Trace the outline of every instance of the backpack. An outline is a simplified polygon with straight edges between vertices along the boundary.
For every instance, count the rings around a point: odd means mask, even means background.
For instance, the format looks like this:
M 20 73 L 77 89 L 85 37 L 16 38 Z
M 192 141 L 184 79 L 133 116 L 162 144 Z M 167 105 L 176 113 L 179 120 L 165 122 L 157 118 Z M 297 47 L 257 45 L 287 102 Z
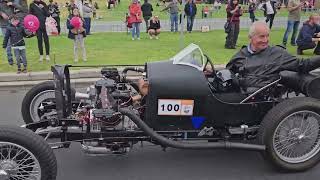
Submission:
M 46 19 L 46 23 L 45 21 L 47 35 L 52 36 L 57 36 L 58 34 L 57 25 L 57 21 L 56 23 L 55 19 L 50 16 L 51 17 L 47 17 Z

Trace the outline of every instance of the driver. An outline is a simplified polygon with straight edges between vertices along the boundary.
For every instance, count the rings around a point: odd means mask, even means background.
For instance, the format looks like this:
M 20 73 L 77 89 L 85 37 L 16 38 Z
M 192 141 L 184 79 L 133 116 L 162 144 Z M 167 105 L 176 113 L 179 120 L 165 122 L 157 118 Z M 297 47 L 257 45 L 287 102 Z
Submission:
M 227 65 L 226 68 L 230 70 L 234 73 L 238 75 L 239 79 L 239 84 L 242 89 L 246 91 L 248 87 L 253 88 L 260 88 L 278 79 L 279 79 L 279 72 L 286 70 L 304 73 L 306 73 L 319 67 L 320 65 L 320 56 L 316 56 L 311 58 L 305 59 L 301 59 L 289 54 L 286 49 L 280 46 L 269 46 L 269 36 L 270 30 L 265 22 L 257 21 L 252 24 L 249 31 L 249 46 L 243 46 L 241 50 L 233 56 Z

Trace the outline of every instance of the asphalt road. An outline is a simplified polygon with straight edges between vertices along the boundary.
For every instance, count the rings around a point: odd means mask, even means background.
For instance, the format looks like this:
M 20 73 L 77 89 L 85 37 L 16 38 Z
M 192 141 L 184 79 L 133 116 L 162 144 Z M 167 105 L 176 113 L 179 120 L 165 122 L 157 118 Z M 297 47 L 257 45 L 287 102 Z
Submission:
M 213 180 L 217 179 L 234 180 L 292 180 L 298 180 L 302 179 L 313 180 L 319 179 L 320 175 L 320 164 L 307 172 L 286 174 L 275 171 L 257 152 L 221 150 L 192 151 L 172 149 L 167 149 L 167 152 L 163 152 L 160 147 L 147 145 L 143 147 L 137 146 L 126 156 L 104 156 L 94 157 L 83 154 L 78 143 L 74 143 L 70 149 L 60 149 L 55 151 L 58 162 L 58 180 L 83 180 L 87 179 L 94 180 L 110 179 L 115 180 L 164 180 L 168 179 L 199 180 Z M 0 91 L 0 124 L 22 125 L 23 123 L 21 116 L 20 109 L 21 104 L 25 91 Z

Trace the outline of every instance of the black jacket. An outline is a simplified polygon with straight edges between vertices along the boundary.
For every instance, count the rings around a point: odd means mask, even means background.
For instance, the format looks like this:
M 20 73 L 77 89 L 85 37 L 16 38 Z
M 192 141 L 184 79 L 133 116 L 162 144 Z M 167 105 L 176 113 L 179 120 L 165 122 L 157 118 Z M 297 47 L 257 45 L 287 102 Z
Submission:
M 47 16 L 48 18 L 50 14 L 49 13 L 48 7 L 45 2 L 41 1 L 39 2 L 33 2 L 30 4 L 29 11 L 30 14 L 34 15 L 38 18 L 40 23 L 40 27 L 45 28 L 45 23 Z M 40 4 L 44 7 L 42 8 L 39 7 Z
M 68 38 L 73 39 L 75 39 L 75 34 L 70 31 L 74 28 L 71 24 L 70 21 L 72 19 L 73 15 L 69 15 L 67 20 L 66 25 L 69 31 L 68 34 Z M 86 36 L 85 30 L 84 32 L 82 32 L 83 37 L 87 37 Z M 83 24 L 83 28 L 85 28 L 85 27 L 84 23 Z M 83 23 L 85 21 L 82 19 Z
M 197 8 L 195 4 L 193 3 L 189 4 L 191 3 L 187 3 L 185 6 L 184 10 L 186 15 L 189 16 L 195 16 L 197 12 Z M 190 4 L 192 7 L 192 13 L 190 13 Z
M 296 43 L 300 46 L 307 45 L 305 44 L 315 43 L 312 40 L 312 39 L 314 36 L 314 34 L 320 32 L 320 29 L 318 25 L 310 25 L 308 21 L 306 22 L 305 22 L 300 30 L 298 37 L 296 41 Z
M 309 59 L 300 59 L 295 56 L 289 54 L 285 48 L 277 46 L 269 47 L 257 53 L 251 54 L 248 50 L 247 46 L 244 46 L 238 53 L 233 56 L 226 67 L 236 74 L 237 72 L 239 75 L 239 83 L 242 88 L 253 87 L 259 88 L 264 86 L 270 83 L 279 78 L 279 72 L 286 70 L 304 73 L 306 73 L 319 67 L 320 67 L 320 56 L 313 57 Z
M 150 21 L 150 25 L 148 29 L 160 29 L 160 20 L 156 21 L 158 22 L 153 22 L 152 18 Z
M 145 3 L 141 6 L 142 14 L 143 12 L 143 17 L 145 17 L 150 16 L 151 18 L 152 14 L 153 8 L 151 4 L 149 3 Z
M 55 4 L 49 4 L 48 7 L 49 14 L 54 18 L 55 18 L 59 17 L 60 13 L 59 7 Z
M 25 30 L 21 24 L 18 24 L 16 27 L 11 24 L 10 23 L 7 27 L 7 29 L 3 42 L 3 48 L 6 48 L 8 43 L 9 37 L 10 39 L 11 46 L 15 47 L 16 46 L 25 46 L 25 42 L 23 38 L 28 36 L 30 33 Z

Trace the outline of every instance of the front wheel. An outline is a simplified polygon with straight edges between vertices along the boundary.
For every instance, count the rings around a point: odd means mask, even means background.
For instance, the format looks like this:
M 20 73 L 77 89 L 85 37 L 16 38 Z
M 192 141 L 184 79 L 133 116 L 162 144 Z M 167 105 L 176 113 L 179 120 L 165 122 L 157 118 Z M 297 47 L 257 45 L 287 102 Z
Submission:
M 18 127 L 6 126 L 0 126 L 0 180 L 26 180 L 30 179 L 37 180 L 55 180 L 57 173 L 57 164 L 56 159 L 52 150 L 46 142 L 39 136 L 35 134 L 31 131 L 27 129 Z
M 319 162 L 320 158 L 320 101 L 312 98 L 304 97 L 299 97 L 286 100 L 280 103 L 270 110 L 264 118 L 261 124 L 258 137 L 259 143 L 266 145 L 266 150 L 263 155 L 274 165 L 282 170 L 293 171 L 303 171 L 313 167 Z

